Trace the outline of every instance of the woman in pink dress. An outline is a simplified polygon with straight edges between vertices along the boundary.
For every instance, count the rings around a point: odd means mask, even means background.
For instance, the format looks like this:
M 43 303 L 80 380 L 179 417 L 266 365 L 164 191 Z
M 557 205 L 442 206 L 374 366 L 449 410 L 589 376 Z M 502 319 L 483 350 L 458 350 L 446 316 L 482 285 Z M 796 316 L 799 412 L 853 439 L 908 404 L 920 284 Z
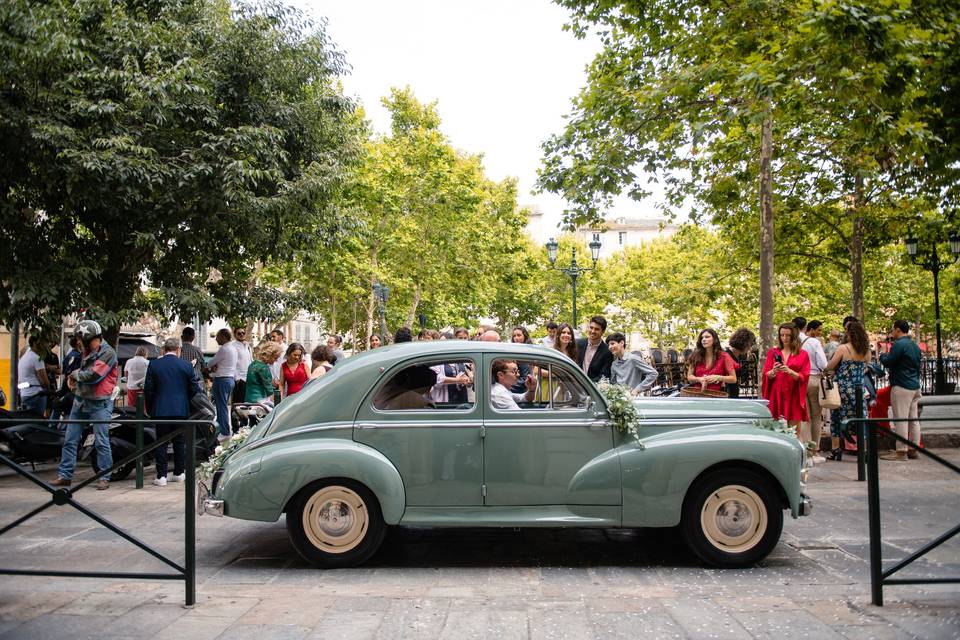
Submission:
M 762 371 L 762 397 L 768 400 L 771 414 L 774 418 L 784 418 L 789 425 L 799 427 L 800 423 L 809 419 L 806 404 L 806 392 L 810 369 L 810 362 L 806 351 L 801 348 L 798 329 L 791 323 L 780 324 L 778 331 L 778 340 L 779 346 L 769 351 Z
M 287 349 L 286 354 L 286 359 L 281 368 L 281 388 L 285 397 L 299 392 L 309 378 L 303 359 L 304 347 L 298 343 L 291 343 Z
M 721 347 L 718 335 L 712 328 L 706 328 L 699 334 L 694 351 L 687 357 L 686 364 L 688 382 L 701 385 L 701 388 L 720 391 L 724 385 L 736 382 L 737 378 L 736 373 L 737 365 L 734 361 Z

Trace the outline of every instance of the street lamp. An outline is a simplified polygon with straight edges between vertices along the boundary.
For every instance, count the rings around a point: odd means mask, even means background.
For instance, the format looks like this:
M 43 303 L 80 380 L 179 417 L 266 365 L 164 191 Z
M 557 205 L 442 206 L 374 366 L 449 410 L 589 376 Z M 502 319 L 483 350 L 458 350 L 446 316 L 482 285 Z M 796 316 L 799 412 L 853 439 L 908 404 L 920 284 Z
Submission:
M 572 284 L 572 327 L 577 328 L 577 309 L 576 305 L 577 297 L 577 281 L 580 275 L 594 269 L 598 260 L 601 247 L 601 243 L 596 238 L 588 244 L 592 257 L 592 267 L 583 267 L 578 265 L 576 257 L 577 250 L 575 245 L 572 248 L 571 261 L 569 267 L 559 267 L 555 264 L 559 245 L 554 238 L 550 238 L 546 245 L 549 260 L 551 267 L 564 273 L 570 277 Z
M 935 318 L 936 340 L 936 364 L 934 394 L 942 394 L 946 392 L 946 381 L 943 363 L 939 292 L 939 274 L 941 270 L 956 262 L 960 256 L 960 236 L 955 232 L 950 232 L 948 236 L 949 251 L 952 259 L 948 261 L 940 259 L 937 250 L 938 234 L 933 236 L 930 252 L 923 255 L 919 255 L 919 240 L 914 236 L 909 236 L 904 242 L 907 253 L 912 262 L 933 273 L 934 285 Z
M 375 282 L 373 286 L 373 290 L 377 302 L 381 328 L 381 339 L 384 344 L 386 343 L 386 333 L 385 310 L 389 292 L 389 286 L 380 284 L 379 282 Z

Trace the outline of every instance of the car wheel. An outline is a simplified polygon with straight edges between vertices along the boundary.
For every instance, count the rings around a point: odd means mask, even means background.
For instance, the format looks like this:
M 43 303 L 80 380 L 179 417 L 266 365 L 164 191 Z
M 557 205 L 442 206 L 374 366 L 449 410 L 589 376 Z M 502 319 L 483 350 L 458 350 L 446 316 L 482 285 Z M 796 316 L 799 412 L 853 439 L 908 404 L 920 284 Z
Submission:
M 704 476 L 691 487 L 684 501 L 681 526 L 688 547 L 705 563 L 722 568 L 735 568 L 751 566 L 768 555 L 779 541 L 783 524 L 783 514 L 772 481 L 755 472 L 744 469 L 720 469 Z
M 378 501 L 371 491 L 361 484 L 347 479 L 337 479 L 317 482 L 307 486 L 295 495 L 288 506 L 286 521 L 289 536 L 297 552 L 307 561 L 322 568 L 335 568 L 359 565 L 366 561 L 377 551 L 384 539 L 386 528 Z

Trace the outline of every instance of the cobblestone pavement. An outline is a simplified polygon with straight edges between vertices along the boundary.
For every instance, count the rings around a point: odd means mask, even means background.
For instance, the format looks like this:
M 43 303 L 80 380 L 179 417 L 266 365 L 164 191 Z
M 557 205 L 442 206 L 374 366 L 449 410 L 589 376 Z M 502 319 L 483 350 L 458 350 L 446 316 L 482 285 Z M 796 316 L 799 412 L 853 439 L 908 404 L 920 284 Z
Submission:
M 808 488 L 814 500 L 814 516 L 786 522 L 782 543 L 760 567 L 729 572 L 702 568 L 687 554 L 675 531 L 553 530 L 397 530 L 390 533 L 382 550 L 367 567 L 323 572 L 304 565 L 287 541 L 284 523 L 254 523 L 204 516 L 198 520 L 198 605 L 184 609 L 182 583 L 1 576 L 0 581 L 0 640 L 44 638 L 183 638 L 187 639 L 362 638 L 741 638 L 960 638 L 960 584 L 887 587 L 882 609 L 869 603 L 866 485 L 855 481 L 855 464 L 846 461 L 817 465 Z M 164 571 L 166 567 L 70 508 L 56 506 L 0 538 L 0 566 L 8 568 L 60 568 L 77 570 Z M 960 521 L 960 486 L 955 475 L 929 461 L 884 462 L 881 471 L 885 560 L 899 558 Z M 79 500 L 182 562 L 182 484 L 134 490 L 132 481 L 114 483 L 109 492 L 81 491 Z M 44 501 L 44 493 L 19 478 L 0 474 L 0 522 L 7 523 Z M 913 576 L 960 576 L 960 540 L 954 538 L 905 571 Z M 939 453 L 960 463 L 960 451 L 950 448 Z M 43 475 L 54 478 L 52 466 Z

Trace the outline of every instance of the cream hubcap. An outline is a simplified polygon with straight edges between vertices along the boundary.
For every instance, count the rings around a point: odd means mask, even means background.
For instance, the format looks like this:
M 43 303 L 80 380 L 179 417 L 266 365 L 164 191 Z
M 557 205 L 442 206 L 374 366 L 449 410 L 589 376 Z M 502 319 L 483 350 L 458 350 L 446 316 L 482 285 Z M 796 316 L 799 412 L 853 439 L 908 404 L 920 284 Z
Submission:
M 760 497 L 749 488 L 738 485 L 731 485 L 720 488 L 710 495 L 705 502 L 701 514 L 701 527 L 708 541 L 714 546 L 722 551 L 730 553 L 741 553 L 749 550 L 759 543 L 767 529 L 768 522 L 766 510 Z
M 352 490 L 343 486 L 333 485 L 321 489 L 311 496 L 304 508 L 302 518 L 304 531 L 310 543 L 318 549 L 328 553 L 342 553 L 352 550 L 362 542 L 367 533 L 369 521 L 368 510 L 362 498 Z

